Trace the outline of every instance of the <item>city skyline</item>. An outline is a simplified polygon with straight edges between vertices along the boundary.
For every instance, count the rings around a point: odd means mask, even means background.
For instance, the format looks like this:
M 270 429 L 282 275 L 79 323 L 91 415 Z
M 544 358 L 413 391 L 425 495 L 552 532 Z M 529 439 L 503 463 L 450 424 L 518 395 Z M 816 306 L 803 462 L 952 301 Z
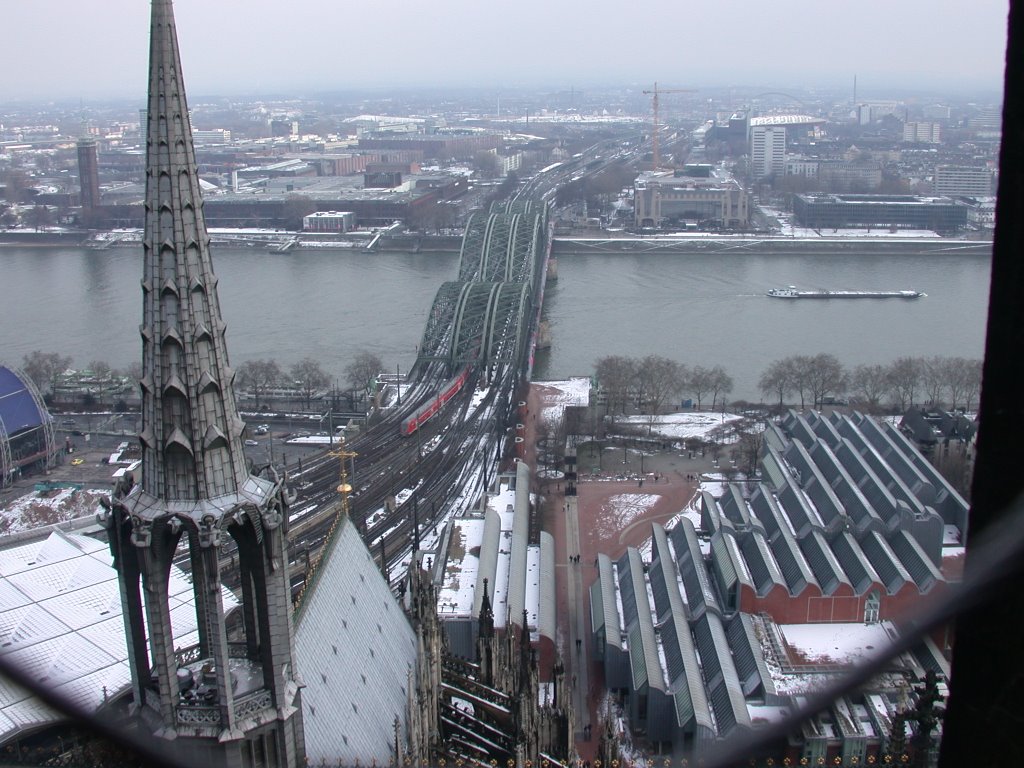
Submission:
M 1007 3 L 996 0 L 951 5 L 909 0 L 894 5 L 871 0 L 852 7 L 790 0 L 756 6 L 734 2 L 706 5 L 660 3 L 640 14 L 620 6 L 565 2 L 554 5 L 528 0 L 508 9 L 454 0 L 425 13 L 407 14 L 396 4 L 338 6 L 325 0 L 310 0 L 299 14 L 285 14 L 281 6 L 265 0 L 211 4 L 192 0 L 177 0 L 183 54 L 190 62 L 187 85 L 192 96 L 323 91 L 363 88 L 483 87 L 497 90 L 524 87 L 582 88 L 599 84 L 649 86 L 649 81 L 691 86 L 718 87 L 749 83 L 852 89 L 854 75 L 863 94 L 889 89 L 1002 90 Z M 147 28 L 148 3 L 137 0 L 74 3 L 42 0 L 5 9 L 0 38 L 0 68 L 14 75 L 0 84 L 0 100 L 141 98 L 147 84 L 138 76 L 148 51 L 138 30 Z M 661 31 L 658 37 L 645 32 L 647 27 Z

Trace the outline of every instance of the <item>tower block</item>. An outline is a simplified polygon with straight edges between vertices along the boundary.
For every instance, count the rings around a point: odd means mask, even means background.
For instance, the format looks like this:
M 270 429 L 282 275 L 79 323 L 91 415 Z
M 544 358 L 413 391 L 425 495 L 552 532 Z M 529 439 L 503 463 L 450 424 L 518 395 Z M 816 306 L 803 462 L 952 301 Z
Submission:
M 305 763 L 300 694 L 293 661 L 292 618 L 286 541 L 289 497 L 283 480 L 270 469 L 260 476 L 249 474 L 241 440 L 244 424 L 238 416 L 202 205 L 171 0 L 152 0 L 147 139 L 143 288 L 141 480 L 121 482 L 104 517 L 119 578 L 136 713 L 144 728 L 173 743 L 181 756 L 209 766 L 299 766 Z M 184 649 L 174 640 L 178 614 L 193 609 L 167 593 L 169 571 L 174 557 L 187 557 L 191 567 L 199 643 Z M 238 561 L 241 580 L 239 616 L 226 613 L 221 567 L 229 552 Z

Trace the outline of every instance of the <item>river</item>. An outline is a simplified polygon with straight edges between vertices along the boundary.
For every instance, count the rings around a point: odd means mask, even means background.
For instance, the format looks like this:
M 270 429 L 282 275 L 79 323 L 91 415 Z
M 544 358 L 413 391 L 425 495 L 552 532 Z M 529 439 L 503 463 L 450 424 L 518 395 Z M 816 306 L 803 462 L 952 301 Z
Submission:
M 604 355 L 663 355 L 691 365 L 722 365 L 736 381 L 731 398 L 758 399 L 756 381 L 768 362 L 791 354 L 832 352 L 847 364 L 886 362 L 903 355 L 982 356 L 990 267 L 988 257 L 959 254 L 858 255 L 842 254 L 656 254 L 567 254 L 558 259 L 559 280 L 548 285 L 546 313 L 552 332 L 552 348 L 538 356 L 535 379 L 590 374 L 595 360 Z M 213 252 L 232 363 L 255 358 L 274 358 L 285 367 L 308 355 L 320 359 L 325 369 L 340 380 L 351 356 L 364 348 L 379 355 L 388 366 L 406 370 L 414 361 L 428 311 L 441 283 L 456 277 L 457 253 L 377 253 L 305 250 L 284 253 L 221 247 Z M 80 368 L 97 359 L 122 368 L 139 359 L 141 254 L 134 248 L 0 247 L 0 360 L 15 366 L 34 348 L 69 355 Z M 882 290 L 915 289 L 929 294 L 921 299 L 790 301 L 765 297 L 767 289 L 791 284 L 803 288 Z

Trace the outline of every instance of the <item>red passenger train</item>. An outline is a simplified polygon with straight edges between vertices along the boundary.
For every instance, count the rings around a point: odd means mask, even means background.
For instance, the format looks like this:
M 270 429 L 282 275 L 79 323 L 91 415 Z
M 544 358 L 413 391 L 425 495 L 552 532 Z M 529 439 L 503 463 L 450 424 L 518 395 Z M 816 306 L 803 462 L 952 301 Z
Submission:
M 439 394 L 434 397 L 401 422 L 400 431 L 401 436 L 410 436 L 435 414 L 453 397 L 462 389 L 469 377 L 473 366 L 468 364 L 457 376 L 446 383 L 442 388 Z

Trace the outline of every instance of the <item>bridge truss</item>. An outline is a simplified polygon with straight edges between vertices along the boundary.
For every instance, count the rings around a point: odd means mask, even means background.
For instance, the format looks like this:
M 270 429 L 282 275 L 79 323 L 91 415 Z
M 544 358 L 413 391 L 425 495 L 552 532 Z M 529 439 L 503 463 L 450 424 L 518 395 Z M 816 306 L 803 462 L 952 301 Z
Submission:
M 467 223 L 460 255 L 459 280 L 441 285 L 428 316 L 416 366 L 439 361 L 447 364 L 450 370 L 473 361 L 489 366 L 501 363 L 521 363 L 533 315 L 534 295 L 544 260 L 547 231 L 547 209 L 544 203 L 530 199 L 495 206 L 490 213 L 475 212 Z

